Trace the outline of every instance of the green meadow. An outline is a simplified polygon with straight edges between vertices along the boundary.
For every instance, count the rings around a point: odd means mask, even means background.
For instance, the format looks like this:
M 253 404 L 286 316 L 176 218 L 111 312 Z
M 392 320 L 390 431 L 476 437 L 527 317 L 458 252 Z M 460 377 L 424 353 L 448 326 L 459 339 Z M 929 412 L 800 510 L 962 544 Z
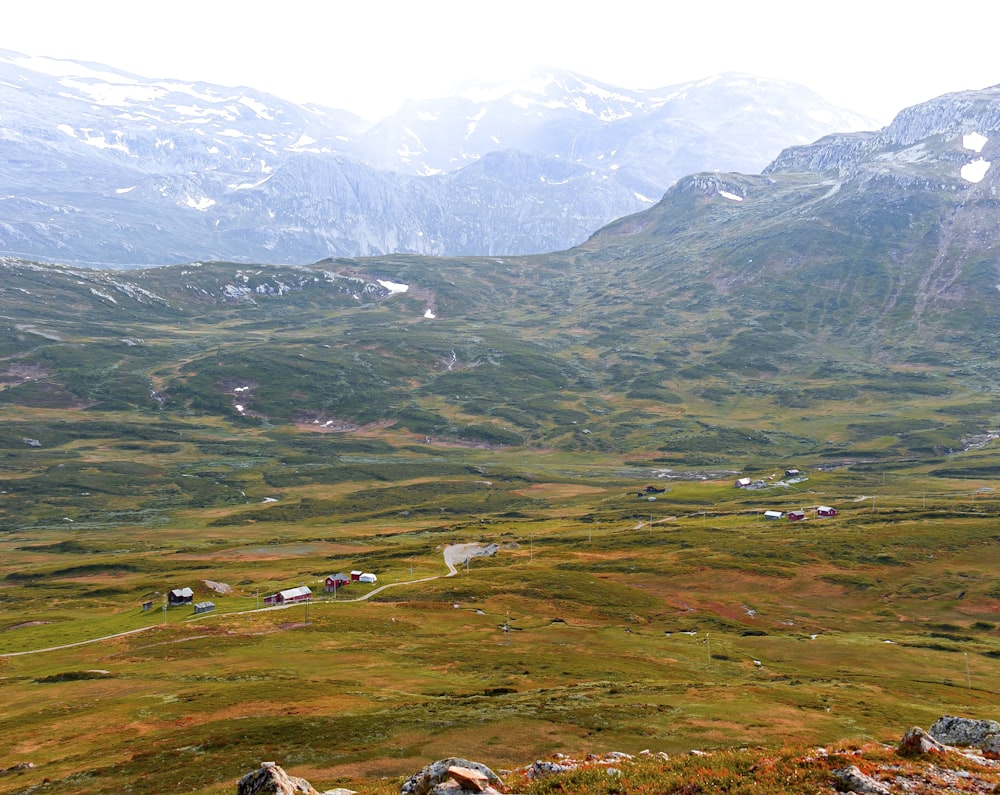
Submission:
M 281 433 L 204 425 L 171 444 L 158 438 L 128 443 L 90 437 L 62 451 L 65 466 L 43 467 L 43 451 L 28 447 L 21 455 L 40 457 L 20 478 L 49 478 L 24 522 L 0 535 L 0 680 L 5 706 L 0 726 L 7 763 L 32 762 L 31 770 L 0 778 L 0 792 L 28 792 L 48 781 L 68 792 L 230 792 L 238 776 L 269 759 L 323 787 L 341 783 L 374 791 L 438 758 L 459 754 L 502 769 L 560 752 L 721 749 L 856 740 L 891 741 L 913 724 L 926 726 L 945 713 L 988 717 L 995 708 L 1000 660 L 1000 552 L 992 453 L 974 450 L 941 463 L 804 468 L 805 481 L 784 483 L 782 462 L 750 474 L 770 484 L 759 490 L 736 489 L 730 475 L 661 479 L 633 464 L 566 455 L 465 448 L 413 452 L 391 435 L 303 434 L 301 451 Z M 446 544 L 498 544 L 496 555 L 472 558 L 450 578 L 442 555 Z M 263 595 L 308 584 L 316 596 L 308 605 L 258 611 Z M 162 610 L 166 590 L 188 586 L 217 608 L 200 617 L 188 605 Z M 323 592 L 325 575 L 355 569 L 377 572 L 379 583 Z M 806 521 L 765 520 L 764 510 L 807 509 Z M 129 472 L 155 472 L 143 490 L 118 487 Z M 817 519 L 814 507 L 835 505 L 837 517 Z M 19 477 L 5 484 L 16 495 Z

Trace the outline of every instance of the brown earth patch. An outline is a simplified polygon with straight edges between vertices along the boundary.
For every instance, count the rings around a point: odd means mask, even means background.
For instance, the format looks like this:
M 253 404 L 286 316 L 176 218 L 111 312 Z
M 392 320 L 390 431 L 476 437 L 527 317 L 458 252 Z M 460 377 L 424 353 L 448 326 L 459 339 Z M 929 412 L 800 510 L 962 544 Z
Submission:
M 552 498 L 564 498 L 605 493 L 607 489 L 600 487 L 572 484 L 559 484 L 537 483 L 512 492 L 512 493 L 537 499 Z
M 49 624 L 53 622 L 41 620 L 31 621 L 25 622 L 8 627 L 3 631 L 8 631 L 17 629 L 30 627 Z
M 5 372 L 0 373 L 0 383 L 15 384 L 20 384 L 29 381 L 43 380 L 51 376 L 51 372 L 46 368 L 36 363 L 16 363 L 8 366 Z

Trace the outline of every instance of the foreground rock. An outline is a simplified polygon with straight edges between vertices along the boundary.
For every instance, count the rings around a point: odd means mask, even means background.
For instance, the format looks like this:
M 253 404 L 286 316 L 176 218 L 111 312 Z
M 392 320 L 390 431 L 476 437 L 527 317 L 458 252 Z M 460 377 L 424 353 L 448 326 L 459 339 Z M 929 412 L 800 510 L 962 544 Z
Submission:
M 261 793 L 281 795 L 319 795 L 309 782 L 301 778 L 288 775 L 283 769 L 272 762 L 263 762 L 260 768 L 245 775 L 239 780 L 237 788 L 237 795 L 257 795 Z
M 872 795 L 891 795 L 891 791 L 871 777 L 865 774 L 857 767 L 853 765 L 845 768 L 833 770 L 832 772 L 837 782 L 837 790 Z
M 503 791 L 504 784 L 497 774 L 483 764 L 460 758 L 448 758 L 432 763 L 408 778 L 401 788 L 401 795 L 446 795 L 446 793 L 479 792 L 489 793 Z
M 939 742 L 951 745 L 973 747 L 979 749 L 987 756 L 993 758 L 1000 758 L 1000 723 L 993 720 L 979 720 L 950 716 L 945 716 L 938 719 L 929 729 L 930 735 Z
M 940 742 L 920 727 L 912 727 L 906 733 L 897 747 L 897 753 L 906 756 L 922 755 L 930 753 L 942 753 L 948 750 L 947 746 Z
M 239 781 L 237 787 L 237 795 L 316 795 L 356 795 L 353 790 L 341 788 L 318 793 L 306 779 L 287 774 L 281 767 L 272 762 L 263 762 L 260 768 L 244 775 Z

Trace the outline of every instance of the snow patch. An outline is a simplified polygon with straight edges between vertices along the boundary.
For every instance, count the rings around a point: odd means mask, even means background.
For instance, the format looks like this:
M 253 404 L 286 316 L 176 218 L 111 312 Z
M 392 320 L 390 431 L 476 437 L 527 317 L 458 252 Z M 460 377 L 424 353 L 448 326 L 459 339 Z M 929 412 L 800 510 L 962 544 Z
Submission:
M 979 153 L 980 153 L 989 139 L 977 132 L 974 132 L 963 136 L 963 148 Z
M 270 113 L 266 105 L 263 104 L 252 98 L 245 96 L 240 96 L 239 103 L 252 110 L 259 118 L 271 121 L 273 117 Z
M 121 84 L 123 77 L 116 77 L 118 84 L 104 83 L 92 83 L 71 79 L 63 79 L 59 81 L 60 85 L 87 95 L 94 104 L 106 106 L 126 106 L 133 102 L 142 102 L 151 103 L 163 97 L 165 93 L 162 89 L 151 85 Z
M 89 68 L 80 63 L 60 60 L 42 56 L 26 56 L 6 59 L 9 63 L 27 68 L 53 76 L 62 77 L 74 76 L 94 79 L 122 81 L 126 79 L 121 75 L 110 72 L 98 71 Z
M 389 294 L 403 293 L 408 291 L 410 285 L 380 279 L 376 282 L 391 293 Z
M 992 162 L 980 158 L 963 166 L 961 170 L 961 177 L 967 181 L 973 183 L 979 183 L 985 176 Z
M 244 190 L 253 189 L 269 181 L 273 177 L 270 174 L 255 182 L 251 183 L 230 184 L 228 187 L 232 190 Z M 269 217 L 274 218 L 273 214 Z
M 644 203 L 655 204 L 655 200 L 645 196 L 637 192 L 632 192 L 636 199 Z
M 119 188 L 115 189 L 115 194 L 126 194 L 134 190 L 135 190 L 136 186 L 131 186 L 127 187 Z
M 120 141 L 112 143 L 108 141 L 104 135 L 96 136 L 91 136 L 88 131 L 84 131 L 86 136 L 83 142 L 86 144 L 102 150 L 115 150 L 120 151 L 126 154 L 131 154 L 125 144 Z
M 424 319 L 435 319 L 437 316 L 433 313 L 431 309 L 426 309 L 423 315 Z
M 727 191 L 719 190 L 719 195 L 727 199 L 738 202 L 742 202 L 744 197 L 737 195 Z
M 187 206 L 200 211 L 206 210 L 217 203 L 216 201 L 207 197 L 203 197 L 196 199 L 187 194 L 183 203 Z

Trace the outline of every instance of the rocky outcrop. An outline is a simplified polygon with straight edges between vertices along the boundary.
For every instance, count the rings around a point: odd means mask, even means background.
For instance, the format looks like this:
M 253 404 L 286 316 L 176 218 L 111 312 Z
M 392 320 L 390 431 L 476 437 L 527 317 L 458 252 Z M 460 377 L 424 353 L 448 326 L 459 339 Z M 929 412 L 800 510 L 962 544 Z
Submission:
M 945 752 L 948 748 L 938 741 L 926 731 L 919 727 L 912 727 L 906 733 L 897 747 L 897 753 L 904 756 L 911 756 Z
M 497 774 L 483 764 L 465 759 L 453 757 L 437 761 L 426 766 L 420 771 L 409 777 L 401 788 L 401 795 L 432 795 L 451 792 L 455 793 L 463 791 L 482 792 L 497 792 L 503 790 L 504 784 Z M 463 781 L 468 782 L 468 787 L 463 786 Z M 470 783 L 477 780 L 478 785 Z
M 833 774 L 836 780 L 838 790 L 847 792 L 864 793 L 875 795 L 890 795 L 891 790 L 863 772 L 856 766 L 852 766 L 834 770 Z
M 808 145 L 791 147 L 783 151 L 762 173 L 820 172 L 839 171 L 843 174 L 852 171 L 876 153 L 882 153 L 882 159 L 888 162 L 900 155 L 903 161 L 914 159 L 916 152 L 900 152 L 923 141 L 936 138 L 950 140 L 974 132 L 989 137 L 1000 129 L 1000 85 L 988 89 L 947 94 L 900 111 L 890 125 L 876 132 L 837 133 L 826 136 Z
M 244 775 L 239 781 L 237 787 L 237 795 L 256 795 L 260 794 L 291 795 L 319 795 L 309 782 L 301 778 L 288 775 L 284 770 L 273 762 L 263 762 L 260 768 Z
M 931 736 L 939 742 L 951 745 L 972 747 L 980 750 L 987 756 L 994 758 L 1000 758 L 1000 722 L 992 720 L 980 720 L 951 716 L 942 716 L 928 729 Z
M 243 776 L 237 784 L 237 795 L 306 795 L 357 795 L 354 790 L 343 788 L 338 788 L 318 793 L 312 785 L 305 779 L 287 774 L 280 766 L 273 762 L 262 762 L 261 767 Z

